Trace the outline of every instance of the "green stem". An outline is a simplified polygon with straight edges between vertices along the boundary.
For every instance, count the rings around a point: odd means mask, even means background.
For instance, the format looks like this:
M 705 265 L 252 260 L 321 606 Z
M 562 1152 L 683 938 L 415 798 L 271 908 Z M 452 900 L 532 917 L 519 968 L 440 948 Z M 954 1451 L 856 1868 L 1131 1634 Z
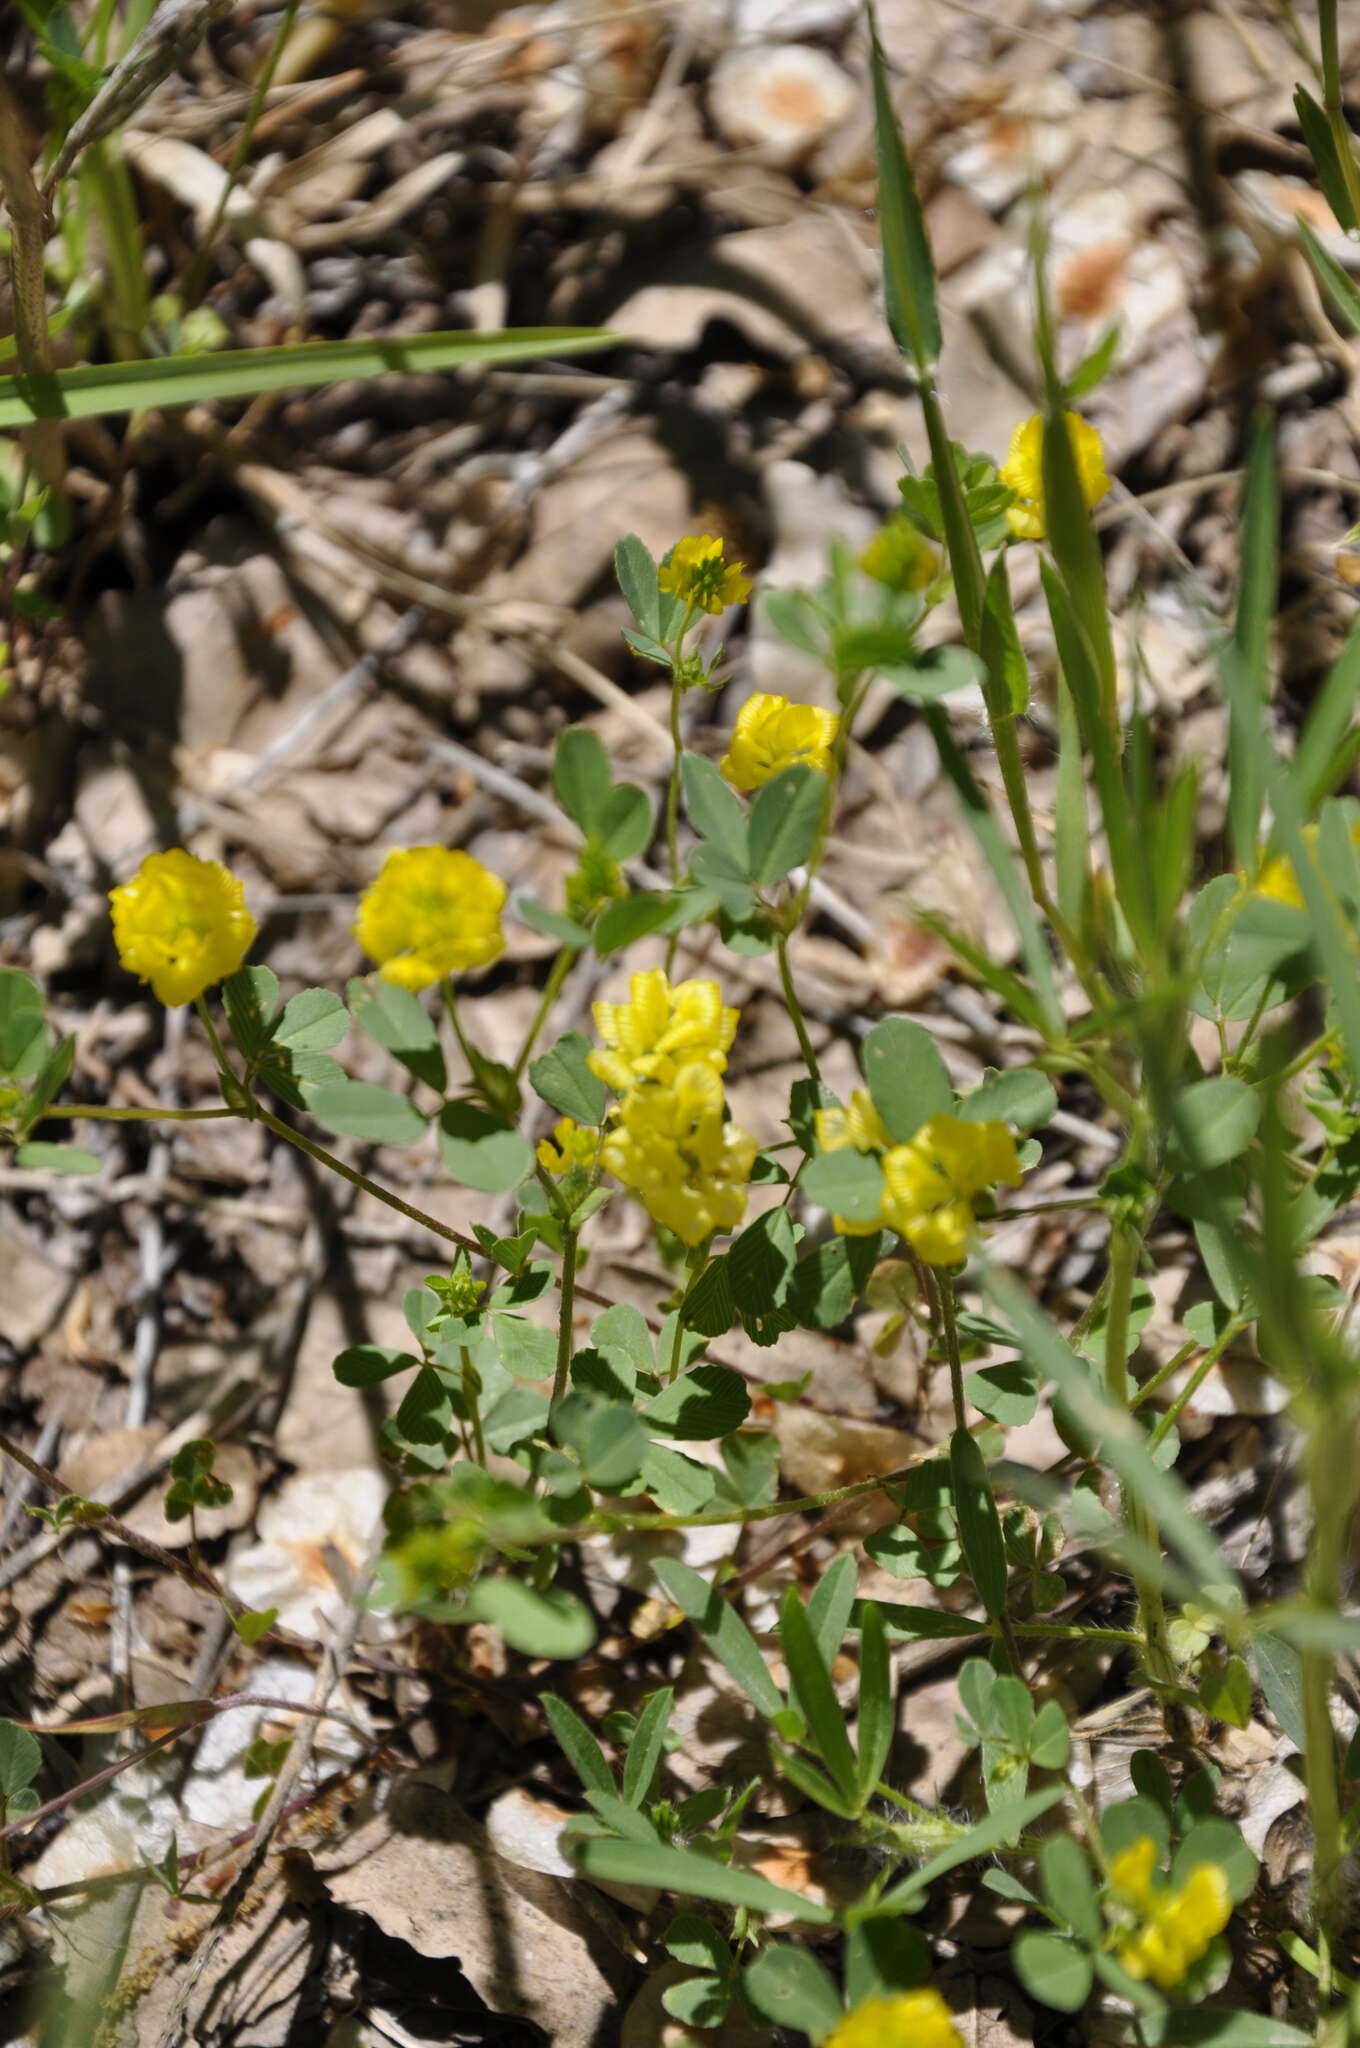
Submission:
M 563 1238 L 557 1358 L 550 1404 L 550 1414 L 556 1409 L 567 1392 L 573 1345 L 573 1319 L 576 1271 L 579 1240 L 578 1233 L 568 1225 L 563 1225 Z
M 208 1037 L 223 1087 L 223 1092 L 228 1108 L 236 1107 L 233 1099 L 241 1090 L 241 1083 L 232 1066 L 221 1038 L 208 1009 L 205 997 L 201 992 L 194 1000 L 194 1007 Z
M 967 1428 L 967 1407 L 952 1281 L 927 1267 L 932 1277 L 939 1305 L 940 1321 L 948 1359 L 956 1429 Z
M 1334 1962 L 1346 1906 L 1337 1744 L 1330 1707 L 1335 1661 L 1331 1650 L 1313 1649 L 1301 1651 L 1301 1686 L 1304 1729 L 1305 1780 L 1314 1842 L 1314 1900 L 1319 1967 L 1319 2009 L 1325 2010 L 1334 1990 Z M 1306 1587 L 1309 1603 L 1316 1612 L 1336 1615 L 1340 1601 L 1345 1538 L 1354 1491 L 1352 1464 L 1353 1417 L 1334 1413 L 1336 1404 L 1328 1400 L 1317 1407 L 1308 1433 L 1305 1460 L 1314 1524 Z
M 480 1410 L 480 1378 L 472 1363 L 468 1347 L 464 1346 L 460 1348 L 462 1368 L 462 1391 L 472 1433 L 475 1459 L 484 1469 L 487 1465 L 487 1456 Z
M 1360 170 L 1357 166 L 1351 133 L 1344 110 L 1338 31 L 1338 0 L 1319 0 L 1319 34 L 1322 59 L 1323 103 L 1355 221 L 1360 221 Z
M 205 1109 L 153 1107 L 149 1108 L 52 1104 L 45 1108 L 39 1121 L 55 1118 L 67 1120 L 98 1119 L 120 1121 L 198 1121 L 236 1117 L 240 1112 L 229 1107 Z
M 515 1079 L 519 1080 L 525 1070 L 542 1027 L 559 993 L 566 975 L 578 955 L 577 949 L 565 945 L 556 956 L 543 990 L 536 1012 L 512 1070 Z
M 1249 1318 L 1233 1318 L 1200 1359 L 1186 1383 L 1159 1418 L 1149 1436 L 1148 1449 L 1154 1451 L 1175 1425 L 1180 1415 L 1231 1342 L 1248 1326 Z M 1155 1388 L 1166 1372 L 1175 1369 L 1175 1360 L 1141 1390 L 1133 1406 L 1140 1405 Z
M 286 0 L 280 23 L 256 80 L 240 133 L 226 168 L 226 176 L 214 211 L 203 233 L 183 288 L 183 299 L 187 308 L 196 305 L 203 291 L 209 261 L 226 214 L 226 210 L 250 150 L 257 125 L 281 55 L 291 31 L 299 6 L 299 0 Z
M 683 745 L 680 724 L 680 715 L 684 686 L 678 672 L 672 672 L 669 719 L 673 756 L 666 801 L 666 838 L 669 870 L 672 885 L 678 887 L 680 880 L 680 867 L 678 827 Z
M 1015 1637 L 1024 1638 L 1107 1643 L 1142 1650 L 1144 1638 L 1135 1631 L 1070 1624 L 1064 1625 L 1011 1621 L 1010 1628 Z
M 484 1248 L 478 1243 L 404 1200 L 343 1161 L 325 1148 L 296 1130 L 257 1104 L 252 1112 L 254 1120 L 357 1188 L 373 1197 L 433 1234 L 477 1258 L 487 1257 Z
M 112 287 L 112 317 L 108 325 L 114 354 L 124 360 L 139 358 L 143 352 L 143 338 L 150 312 L 141 232 L 127 166 L 114 144 L 102 140 L 91 145 L 79 173 L 81 185 L 92 193 L 105 244 Z
M 508 1120 L 509 1105 L 505 1098 L 505 1090 L 498 1084 L 504 1073 L 495 1071 L 467 1034 L 463 1026 L 451 976 L 445 976 L 441 984 L 443 1002 L 459 1047 L 467 1064 L 476 1091 L 486 1108 L 494 1115 Z
M 690 1249 L 687 1255 L 680 1298 L 677 1304 L 671 1338 L 667 1380 L 671 1383 L 678 1377 L 681 1362 L 685 1327 L 684 1304 L 690 1292 L 707 1265 L 712 1238 L 708 1237 Z
M 656 1514 L 623 1515 L 599 1514 L 575 1529 L 547 1531 L 518 1539 L 526 1547 L 544 1543 L 569 1544 L 601 1533 L 665 1531 L 707 1527 L 738 1526 L 797 1514 L 817 1512 L 895 1485 L 904 1484 L 914 1467 L 910 1465 L 881 1476 L 855 1482 L 823 1493 L 751 1508 L 726 1508 L 688 1515 Z
M 814 1082 L 820 1082 L 820 1069 L 815 1051 L 812 1046 L 804 1014 L 795 988 L 789 960 L 787 936 L 781 936 L 776 947 L 780 980 L 787 1011 L 794 1028 L 802 1055 Z
M 1120 1412 L 1128 1412 L 1127 1372 L 1133 1288 L 1141 1242 L 1140 1231 L 1122 1219 L 1115 1223 L 1110 1244 L 1105 1343 L 1105 1386 L 1108 1399 Z M 1160 1586 L 1135 1570 L 1132 1574 L 1150 1675 L 1160 1684 L 1174 1685 L 1176 1673 L 1167 1635 L 1165 1613 Z M 1156 1551 L 1161 1547 L 1154 1520 L 1131 1488 L 1122 1488 L 1122 1509 L 1129 1528 L 1141 1541 Z

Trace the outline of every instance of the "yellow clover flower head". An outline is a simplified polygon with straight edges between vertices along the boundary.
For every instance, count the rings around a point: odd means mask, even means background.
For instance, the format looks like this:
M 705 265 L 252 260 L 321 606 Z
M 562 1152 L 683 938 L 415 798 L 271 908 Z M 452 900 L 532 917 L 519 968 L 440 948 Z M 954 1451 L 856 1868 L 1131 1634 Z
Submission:
M 855 2007 L 825 2038 L 821 2048 L 964 2048 L 961 2036 L 940 1993 L 931 1986 L 903 1993 L 872 1998 Z
M 1020 539 L 1039 540 L 1045 536 L 1047 527 L 1042 468 L 1044 416 L 1035 414 L 1015 428 L 1006 457 L 999 470 L 999 478 L 1019 500 L 1006 511 L 1012 532 Z M 1112 487 L 1106 467 L 1103 444 L 1099 431 L 1070 410 L 1064 414 L 1085 503 L 1093 507 Z
M 881 1220 L 900 1233 L 925 1263 L 943 1266 L 962 1262 L 974 1221 L 971 1198 L 999 1182 L 1018 1187 L 1023 1176 L 1010 1128 L 1000 1121 L 972 1122 L 941 1112 L 928 1120 L 909 1142 L 892 1147 L 883 1158 L 885 1191 Z
M 503 883 L 467 853 L 433 845 L 390 851 L 378 876 L 362 897 L 353 934 L 364 951 L 376 962 L 383 978 L 410 990 L 420 990 L 456 971 L 485 967 L 498 958 L 505 947 L 500 915 L 507 893 Z
M 201 859 L 180 848 L 147 855 L 133 879 L 109 891 L 115 944 L 123 968 L 150 984 L 157 999 L 168 1007 L 185 1005 L 240 967 L 258 929 L 245 904 L 242 884 L 219 862 Z
M 830 1151 L 851 1148 L 861 1152 L 886 1150 L 892 1142 L 867 1089 L 853 1090 L 849 1106 L 819 1109 L 814 1112 L 814 1126 L 819 1151 Z
M 597 1002 L 593 1007 L 594 1020 L 605 1049 L 590 1052 L 588 1063 L 595 1075 L 622 1094 L 642 1080 L 672 1083 L 679 1062 L 707 1064 L 717 1076 L 724 1071 L 740 1013 L 723 1005 L 719 986 L 714 980 L 692 979 L 672 985 L 661 968 L 633 973 L 629 981 L 630 1000 L 626 1003 Z
M 620 1104 L 602 1150 L 603 1165 L 638 1197 L 654 1220 L 669 1229 L 688 1246 L 697 1246 L 716 1231 L 733 1229 L 742 1221 L 757 1145 L 749 1135 L 724 1118 L 724 1096 L 720 1074 L 712 1064 L 696 1061 L 680 1066 L 666 1085 L 645 1083 L 629 1090 Z
M 740 562 L 729 563 L 725 560 L 723 540 L 718 537 L 704 535 L 687 537 L 677 542 L 658 572 L 658 585 L 660 590 L 710 614 L 719 614 L 730 605 L 741 603 L 748 598 L 753 587 Z
M 1264 863 L 1250 889 L 1253 895 L 1300 909 L 1306 908 L 1304 896 L 1292 861 L 1285 854 L 1277 854 Z M 1319 837 L 1318 825 L 1308 824 L 1303 827 L 1302 836 L 1310 856 L 1316 857 Z M 1360 820 L 1351 825 L 1349 837 L 1353 846 L 1360 849 Z
M 783 769 L 800 763 L 829 774 L 832 768 L 832 749 L 839 727 L 839 716 L 823 707 L 795 703 L 780 695 L 754 693 L 741 708 L 727 752 L 719 764 L 722 775 L 737 789 L 746 793 L 761 787 Z
M 1232 1915 L 1232 1898 L 1226 1874 L 1219 1864 L 1207 1861 L 1194 1866 L 1178 1890 L 1154 1883 L 1158 1852 L 1154 1840 L 1143 1835 L 1110 1860 L 1110 1880 L 1115 1891 L 1136 1912 L 1140 1924 L 1116 1946 L 1118 1961 L 1138 1981 L 1150 1978 L 1163 1992 L 1172 1990 L 1207 1952 Z
M 560 1176 L 576 1166 L 589 1167 L 594 1160 L 598 1143 L 598 1134 L 595 1130 L 578 1125 L 572 1118 L 564 1116 L 554 1126 L 552 1139 L 542 1139 L 536 1149 L 537 1160 L 546 1172 Z

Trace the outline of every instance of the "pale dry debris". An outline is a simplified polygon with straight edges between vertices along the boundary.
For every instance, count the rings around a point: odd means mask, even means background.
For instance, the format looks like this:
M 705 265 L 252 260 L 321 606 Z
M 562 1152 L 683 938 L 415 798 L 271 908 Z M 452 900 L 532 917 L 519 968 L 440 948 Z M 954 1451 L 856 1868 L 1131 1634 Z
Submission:
M 279 1706 L 238 1708 L 216 1715 L 202 1732 L 182 1794 L 183 1811 L 193 1822 L 229 1832 L 249 1826 L 267 1782 L 258 1776 L 247 1777 L 242 1766 L 245 1750 L 259 1736 L 274 1742 L 295 1736 L 302 1719 Z M 308 1704 L 315 1687 L 315 1672 L 295 1658 L 269 1655 L 251 1669 L 247 1687 L 253 1694 Z M 329 1715 L 318 1724 L 313 1755 L 323 1773 L 360 1755 L 363 1742 L 356 1728 Z M 364 1723 L 363 1702 L 342 1685 L 331 1697 L 332 1710 Z
M 484 1828 L 464 1814 L 450 1795 L 423 1772 L 394 1781 L 380 1811 L 356 1821 L 341 1838 L 317 1847 L 312 1859 L 334 1901 L 369 1916 L 386 1934 L 430 1958 L 456 1957 L 464 1974 L 492 2011 L 526 2018 L 543 2027 L 557 2048 L 593 2048 L 606 2015 L 613 2011 L 623 1983 L 622 1961 L 601 1937 L 597 1919 L 578 1902 L 576 1885 L 507 1863 L 497 1854 Z
M 257 1541 L 233 1553 L 222 1575 L 229 1590 L 251 1610 L 277 1609 L 280 1627 L 311 1637 L 341 1621 L 350 1608 L 353 1593 L 379 1539 L 387 1484 L 373 1467 L 357 1467 L 348 1471 L 296 1474 L 260 1509 Z
M 523 1787 L 513 1787 L 491 1803 L 486 1812 L 486 1834 L 498 1857 L 523 1869 L 580 1882 L 580 1874 L 564 1852 L 562 1844 L 563 1831 L 574 1817 L 573 1813 Z M 623 1885 L 592 1879 L 599 1890 L 635 1911 L 647 1914 L 660 1896 L 655 1887 Z
M 800 1496 L 815 1494 L 914 1465 L 928 1449 L 920 1439 L 904 1431 L 840 1415 L 822 1414 L 807 1408 L 780 1405 L 775 1421 L 783 1475 Z M 837 1522 L 846 1535 L 861 1535 L 896 1518 L 897 1511 L 883 1493 L 877 1491 L 851 1503 Z
M 1069 163 L 1080 141 L 1077 119 L 1082 107 L 1078 92 L 1060 72 L 1050 72 L 1046 76 L 1016 81 L 990 115 L 955 131 L 944 167 L 945 176 L 967 189 L 980 203 L 998 214 L 1016 200 L 1035 180 L 1048 181 Z
M 715 125 L 730 143 L 758 147 L 766 161 L 786 167 L 799 163 L 853 114 L 860 101 L 860 89 L 824 49 L 797 43 L 765 45 L 731 51 L 715 64 L 709 83 L 709 104 Z

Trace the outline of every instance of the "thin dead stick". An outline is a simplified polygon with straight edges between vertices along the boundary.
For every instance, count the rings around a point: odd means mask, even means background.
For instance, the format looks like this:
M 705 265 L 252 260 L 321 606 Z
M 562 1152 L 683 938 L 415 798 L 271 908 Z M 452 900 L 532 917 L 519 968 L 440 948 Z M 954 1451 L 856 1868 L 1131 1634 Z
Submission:
M 43 385 L 51 378 L 53 365 L 48 327 L 45 276 L 46 210 L 34 179 L 24 142 L 24 128 L 6 82 L 0 77 L 0 183 L 11 225 L 10 268 L 13 288 L 16 349 L 24 376 L 38 387 L 31 396 L 41 398 Z M 40 419 L 27 431 L 26 442 L 36 472 L 44 484 L 59 484 L 64 474 L 61 428 L 55 419 Z
M 235 0 L 165 0 L 69 131 L 45 181 L 42 194 L 47 201 L 86 149 L 124 125 L 164 80 L 187 62 L 210 27 L 230 13 Z
M 128 1769 L 141 1763 L 176 1740 L 188 1727 L 200 1724 L 187 1722 L 181 1727 L 177 1727 L 156 1738 L 143 1749 L 121 1759 L 93 1777 L 63 1792 L 30 1813 L 0 1828 L 0 1842 L 31 1827 L 61 1811 L 81 1797 L 100 1788 Z
M 91 1502 L 92 1518 L 69 1526 L 100 1530 L 218 1600 L 226 1602 L 235 1613 L 244 1611 L 231 1601 L 211 1572 L 173 1554 L 121 1521 L 100 1503 Z M 70 1492 L 58 1476 L 32 1458 L 8 1437 L 0 1433 L 0 1451 L 59 1498 Z
M 176 2048 L 185 2037 L 187 2014 L 196 1988 L 203 1979 L 225 1935 L 253 1885 L 297 1783 L 309 1765 L 315 1747 L 319 1718 L 306 1720 L 272 1788 L 241 1870 L 223 1899 L 212 1926 L 200 1942 L 156 2048 Z M 362 1616 L 362 1599 L 369 1576 L 368 1572 L 354 1591 L 343 1634 L 325 1650 L 308 1709 L 320 1718 L 352 1652 Z

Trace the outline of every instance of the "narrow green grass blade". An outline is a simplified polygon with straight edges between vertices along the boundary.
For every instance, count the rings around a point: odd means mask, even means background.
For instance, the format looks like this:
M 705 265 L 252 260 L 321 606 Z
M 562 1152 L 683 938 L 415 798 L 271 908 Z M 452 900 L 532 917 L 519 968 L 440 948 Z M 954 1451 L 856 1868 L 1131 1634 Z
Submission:
M 1160 1470 L 1147 1449 L 1141 1429 L 1125 1411 L 1111 1404 L 1094 1378 L 1090 1366 L 1069 1348 L 1056 1327 L 1015 1277 L 989 1265 L 983 1275 L 985 1290 L 1017 1336 L 1026 1356 L 1043 1375 L 1053 1380 L 1084 1434 L 1101 1442 L 1103 1459 L 1158 1523 L 1167 1542 L 1180 1554 L 1193 1580 L 1204 1588 L 1207 1605 L 1217 1590 L 1236 1585 L 1236 1576 L 1208 1528 L 1195 1515 L 1182 1482 L 1172 1473 Z
M 1081 930 L 1091 869 L 1087 786 L 1076 703 L 1064 671 L 1058 678 L 1058 732 L 1059 748 L 1054 815 L 1054 849 L 1057 901 L 1064 917 L 1074 930 Z
M 827 1925 L 836 1918 L 830 1908 L 800 1894 L 775 1885 L 753 1872 L 731 1868 L 695 1852 L 666 1845 L 652 1846 L 637 1842 L 598 1838 L 572 1842 L 572 1857 L 588 1875 L 619 1883 L 658 1886 L 677 1893 L 745 1907 L 754 1912 L 791 1914 L 801 1921 Z
M 1278 571 L 1279 485 L 1273 422 L 1262 415 L 1253 423 L 1243 508 L 1240 581 L 1233 639 L 1237 660 L 1223 665 L 1229 704 L 1229 820 L 1232 848 L 1239 867 L 1254 872 L 1265 777 L 1264 719 Z
M 1345 270 L 1326 250 L 1301 216 L 1296 216 L 1296 227 L 1315 270 L 1330 296 L 1352 330 L 1360 335 L 1360 289 Z
M 943 767 L 960 799 L 967 823 L 1002 893 L 1017 933 L 1024 960 L 1050 1029 L 1057 1034 L 1065 1027 L 1051 957 L 1015 856 L 965 756 L 955 740 L 943 707 L 937 704 L 922 707 Z
M 1296 114 L 1323 193 L 1343 229 L 1354 230 L 1360 223 L 1355 218 L 1344 162 L 1326 113 L 1303 85 L 1295 87 L 1294 102 Z
M 1290 781 L 1305 812 L 1311 811 L 1337 785 L 1330 780 L 1334 762 L 1338 775 L 1345 772 L 1348 757 L 1339 754 L 1360 695 L 1360 627 L 1355 628 L 1329 673 L 1312 707 L 1289 770 Z
M 1326 885 L 1303 834 L 1304 814 L 1297 793 L 1282 767 L 1276 762 L 1271 797 L 1278 838 L 1293 867 L 1312 921 L 1314 953 L 1332 995 L 1352 1074 L 1360 1074 L 1360 974 L 1337 903 Z
M 921 205 L 892 104 L 885 63 L 872 7 L 868 9 L 878 168 L 879 207 L 885 298 L 889 326 L 900 346 L 924 375 L 940 354 L 941 340 L 933 264 Z
M 400 373 L 430 372 L 574 353 L 613 345 L 620 338 L 602 329 L 546 328 L 484 333 L 454 332 L 333 342 L 312 342 L 265 348 L 73 368 L 39 376 L 18 375 L 0 378 L 0 429 L 25 426 L 38 419 L 95 417 L 146 408 L 253 397 L 262 393 Z

